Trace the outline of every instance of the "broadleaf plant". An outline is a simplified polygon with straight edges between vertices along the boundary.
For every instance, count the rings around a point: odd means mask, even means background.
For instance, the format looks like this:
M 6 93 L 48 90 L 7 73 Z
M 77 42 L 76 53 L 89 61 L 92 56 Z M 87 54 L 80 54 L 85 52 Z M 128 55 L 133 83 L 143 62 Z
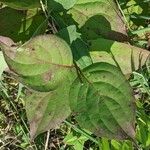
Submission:
M 44 1 L 28 1 L 19 3 L 19 0 L 9 1 L 0 0 L 3 2 L 3 8 L 0 9 L 0 19 L 2 22 L 0 26 L 0 47 L 3 53 L 3 56 L 15 78 L 27 87 L 26 106 L 26 112 L 30 127 L 30 135 L 33 140 L 38 134 L 57 127 L 72 113 L 75 115 L 76 120 L 80 126 L 92 132 L 96 135 L 106 137 L 110 139 L 130 139 L 134 140 L 135 132 L 135 102 L 132 90 L 126 78 L 126 76 L 131 74 L 133 70 L 140 69 L 149 59 L 149 51 L 130 45 L 125 23 L 123 18 L 114 0 L 84 0 L 64 1 L 60 0 Z M 18 42 L 13 44 L 13 41 Z
M 129 137 L 133 138 L 135 134 L 134 131 L 135 111 L 134 102 L 134 98 L 132 94 L 132 91 L 128 83 L 118 68 L 108 63 L 102 62 L 100 63 L 95 63 L 89 66 L 84 69 L 81 75 L 81 82 L 78 77 L 73 83 L 71 87 L 70 94 L 70 104 L 73 112 L 75 112 L 77 120 L 82 127 L 90 130 L 97 135 L 101 136 L 105 136 L 109 138 L 113 138 L 124 139 Z

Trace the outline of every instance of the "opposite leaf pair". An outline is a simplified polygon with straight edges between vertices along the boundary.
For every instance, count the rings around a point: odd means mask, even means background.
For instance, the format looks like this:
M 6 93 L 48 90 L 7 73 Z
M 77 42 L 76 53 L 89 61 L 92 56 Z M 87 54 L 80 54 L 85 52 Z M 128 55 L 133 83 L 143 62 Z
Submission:
M 120 139 L 133 138 L 135 133 L 134 130 L 135 110 L 134 105 L 134 99 L 132 94 L 132 90 L 120 70 L 115 66 L 106 62 L 94 63 L 87 67 L 81 70 L 73 65 L 73 59 L 71 50 L 65 41 L 54 35 L 44 35 L 42 36 L 38 36 L 32 39 L 20 47 L 15 49 L 1 42 L 1 46 L 6 61 L 10 69 L 17 74 L 19 80 L 32 89 L 37 91 L 32 91 L 33 93 L 26 98 L 26 110 L 28 119 L 30 124 L 31 136 L 33 138 L 40 133 L 57 126 L 70 115 L 71 111 L 75 113 L 78 123 L 84 128 L 88 129 L 99 136 L 105 136 L 109 138 L 115 138 Z
M 30 124 L 31 138 L 33 138 L 39 134 L 49 129 L 56 127 L 68 117 L 72 112 L 76 114 L 76 118 L 80 126 L 89 130 L 99 136 L 104 136 L 110 138 L 124 139 L 129 138 L 134 138 L 135 132 L 135 112 L 134 99 L 131 88 L 124 75 L 128 75 L 134 70 L 144 65 L 148 58 L 149 52 L 129 45 L 124 43 L 117 42 L 119 41 L 128 43 L 128 38 L 124 22 L 115 2 L 112 0 L 72 0 L 74 1 L 66 0 L 55 0 L 51 1 L 47 1 L 48 12 L 52 12 L 59 29 L 60 29 L 57 35 L 45 35 L 32 38 L 29 36 L 45 33 L 45 24 L 41 33 L 35 28 L 27 28 L 25 31 L 30 31 L 27 37 L 23 37 L 25 32 L 18 27 L 15 33 L 23 33 L 23 36 L 20 34 L 15 37 L 7 32 L 3 34 L 15 39 L 25 41 L 31 38 L 31 39 L 20 47 L 12 47 L 4 42 L 0 42 L 0 45 L 9 68 L 16 74 L 19 81 L 31 88 L 32 94 L 28 95 L 26 99 L 26 110 L 28 119 Z M 23 9 L 31 8 L 20 3 L 20 7 L 17 2 L 14 6 L 7 2 L 8 6 L 15 8 L 21 7 Z M 39 7 L 39 0 L 37 4 L 33 2 L 32 8 Z M 12 29 L 8 23 L 8 29 L 1 31 L 11 31 Z M 40 20 L 36 27 L 39 27 L 41 22 Z M 5 12 L 10 12 L 7 7 Z M 47 20 L 41 18 L 46 23 L 47 25 Z M 17 10 L 11 10 L 16 14 Z M 19 27 L 23 25 L 19 22 Z M 5 11 L 4 7 L 1 14 Z M 15 22 L 12 21 L 11 26 Z M 23 13 L 20 17 L 22 18 Z M 29 22 L 29 27 L 31 27 Z

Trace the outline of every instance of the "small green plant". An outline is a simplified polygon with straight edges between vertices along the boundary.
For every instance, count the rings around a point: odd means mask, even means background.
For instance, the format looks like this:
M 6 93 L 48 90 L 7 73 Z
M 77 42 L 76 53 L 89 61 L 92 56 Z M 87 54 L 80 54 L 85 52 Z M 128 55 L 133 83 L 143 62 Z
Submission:
M 0 45 L 3 55 L 0 55 L 3 60 L 3 56 L 5 59 L 1 73 L 6 66 L 5 61 L 6 61 L 14 77 L 22 83 L 27 86 L 26 107 L 26 112 L 30 127 L 30 133 L 32 140 L 41 133 L 59 126 L 71 113 L 75 114 L 76 120 L 81 127 L 86 129 L 98 136 L 106 137 L 110 139 L 129 139 L 134 141 L 135 133 L 135 102 L 132 89 L 127 79 L 133 71 L 137 70 L 143 66 L 149 59 L 149 51 L 130 45 L 126 27 L 121 14 L 116 4 L 113 0 L 73 0 L 69 0 L 31 1 L 22 1 L 20 4 L 20 0 L 6 1 L 0 0 L 4 4 L 0 10 L 0 17 L 2 21 L 0 25 Z M 107 143 L 107 140 L 103 139 L 102 141 Z M 87 139 L 84 137 L 83 141 Z

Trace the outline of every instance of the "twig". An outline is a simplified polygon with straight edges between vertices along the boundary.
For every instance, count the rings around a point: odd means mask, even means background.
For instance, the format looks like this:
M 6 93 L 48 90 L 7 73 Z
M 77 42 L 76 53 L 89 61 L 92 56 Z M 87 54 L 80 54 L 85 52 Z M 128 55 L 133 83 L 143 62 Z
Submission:
M 47 136 L 45 145 L 45 149 L 43 150 L 47 150 L 48 148 L 49 139 L 50 135 L 50 130 L 47 131 Z
M 124 19 L 126 25 L 129 30 L 131 30 L 125 15 L 118 1 L 119 0 L 115 0 L 118 7 Z
M 40 0 L 40 2 L 42 10 L 43 11 L 45 16 L 47 20 L 49 19 L 49 15 L 48 15 L 42 0 Z M 53 34 L 57 33 L 56 27 L 55 29 L 52 24 L 48 21 L 48 25 L 52 30 Z

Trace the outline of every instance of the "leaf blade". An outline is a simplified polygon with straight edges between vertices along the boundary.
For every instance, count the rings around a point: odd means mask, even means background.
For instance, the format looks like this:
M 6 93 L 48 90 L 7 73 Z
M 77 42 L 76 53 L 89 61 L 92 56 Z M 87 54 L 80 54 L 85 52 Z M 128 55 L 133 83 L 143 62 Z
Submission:
M 83 70 L 84 77 L 83 78 L 83 83 L 80 83 L 79 79 L 76 79 L 72 85 L 70 92 L 70 103 L 71 109 L 77 116 L 76 118 L 80 126 L 89 130 L 93 132 L 97 135 L 107 137 L 111 139 L 113 138 L 120 139 L 125 139 L 129 137 L 134 138 L 135 133 L 134 129 L 135 113 L 134 99 L 131 88 L 126 80 L 122 74 L 117 67 L 107 63 L 102 62 L 100 63 L 96 63 L 88 67 Z
M 90 54 L 93 60 L 93 62 L 107 62 L 112 64 L 115 65 L 117 64 L 120 68 L 123 73 L 128 77 L 132 72 L 141 68 L 145 63 L 149 61 L 150 52 L 144 49 L 139 48 L 128 44 L 122 43 L 115 41 L 100 38 L 98 39 L 89 41 L 90 45 Z
M 31 0 L 33 1 L 29 0 L 20 0 L 22 1 L 18 0 L 0 0 L 0 2 L 2 2 L 10 7 L 15 9 L 24 10 L 29 9 L 36 8 L 40 7 L 40 1 L 38 0 Z
M 125 26 L 121 15 L 115 3 L 116 2 L 111 1 L 97 0 L 92 1 L 92 0 L 85 1 L 83 0 L 79 0 L 74 6 L 74 7 L 69 10 L 67 14 L 68 15 L 64 15 L 64 19 L 67 24 L 76 24 L 78 27 L 80 31 L 81 34 L 82 32 L 82 36 L 86 41 L 86 39 L 90 40 L 91 39 L 95 39 L 101 37 L 108 39 L 112 39 L 120 41 L 128 41 L 128 39 Z M 111 15 L 108 14 L 109 10 L 111 10 Z
M 47 92 L 51 90 L 53 90 L 57 88 L 61 82 L 74 66 L 73 65 L 73 60 L 71 51 L 69 47 L 65 41 L 61 39 L 54 35 L 45 35 L 41 36 L 38 36 L 32 39 L 26 43 L 22 46 L 15 50 L 14 50 L 10 47 L 9 47 L 2 43 L 1 44 L 3 47 L 3 52 L 7 63 L 10 69 L 18 75 L 19 80 L 25 84 L 29 87 L 34 89 L 35 90 Z
M 17 10 L 7 7 L 3 7 L 5 8 L 0 9 L 0 21 L 1 19 L 0 30 L 1 36 L 5 36 L 10 38 L 15 42 L 20 42 L 18 41 L 25 42 L 31 38 L 32 36 L 37 30 L 41 24 L 41 22 L 43 22 L 45 21 L 45 24 L 44 24 L 42 29 L 37 33 L 38 35 L 44 33 L 47 27 L 47 20 L 46 22 L 45 20 L 45 16 L 39 11 L 35 10 L 37 9 L 32 9 L 25 11 L 21 10 Z

